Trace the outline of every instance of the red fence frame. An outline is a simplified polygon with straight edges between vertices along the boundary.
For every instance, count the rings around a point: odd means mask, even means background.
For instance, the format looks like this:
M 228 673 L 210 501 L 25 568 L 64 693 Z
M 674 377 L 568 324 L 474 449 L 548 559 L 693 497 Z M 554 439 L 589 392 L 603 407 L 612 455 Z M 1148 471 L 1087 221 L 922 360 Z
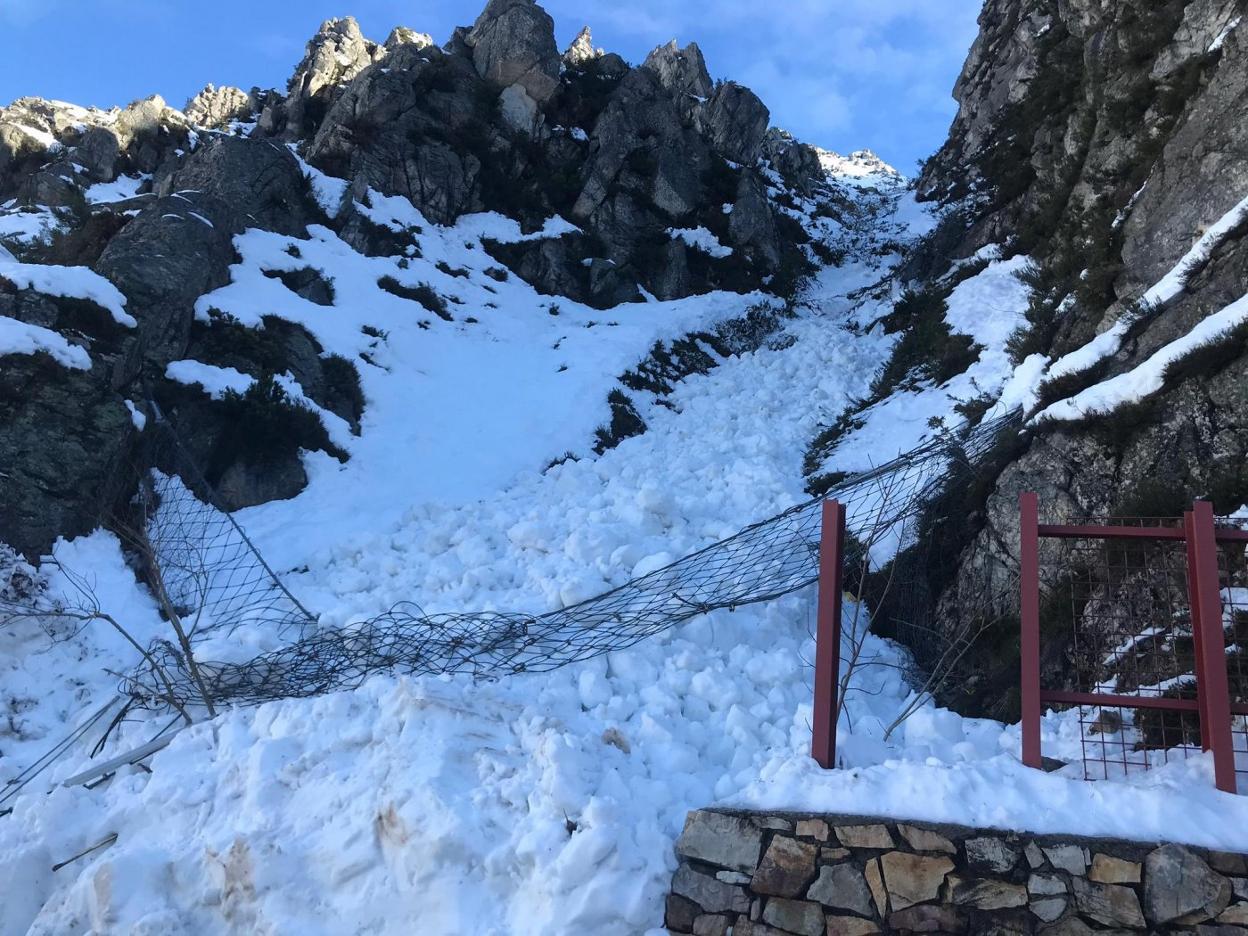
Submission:
M 821 529 L 812 736 L 812 756 L 821 767 L 829 769 L 835 766 L 841 630 L 843 599 L 843 564 L 846 517 L 845 506 L 833 499 L 823 502 Z
M 1042 768 L 1040 722 L 1043 703 L 1159 709 L 1199 713 L 1202 748 L 1213 753 L 1215 784 L 1220 791 L 1237 792 L 1230 716 L 1248 714 L 1248 705 L 1230 704 L 1217 556 L 1218 542 L 1248 542 L 1248 531 L 1217 528 L 1211 503 L 1199 500 L 1184 516 L 1184 529 L 1155 527 L 1040 525 L 1038 495 L 1028 492 L 1020 495 L 1020 568 L 1022 760 L 1029 767 Z M 1196 656 L 1197 700 L 1152 698 L 1100 693 L 1085 693 L 1042 690 L 1040 682 L 1040 587 L 1039 544 L 1040 538 L 1179 540 L 1186 541 L 1188 588 Z

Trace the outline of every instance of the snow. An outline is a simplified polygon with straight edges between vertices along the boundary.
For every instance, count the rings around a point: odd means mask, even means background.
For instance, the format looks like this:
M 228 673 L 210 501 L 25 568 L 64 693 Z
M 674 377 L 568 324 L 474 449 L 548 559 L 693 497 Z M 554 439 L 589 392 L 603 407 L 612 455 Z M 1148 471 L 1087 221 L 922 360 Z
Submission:
M 1202 320 L 1187 334 L 1161 347 L 1146 360 L 1129 371 L 1096 384 L 1071 397 L 1052 404 L 1037 415 L 1036 419 L 1076 420 L 1092 414 L 1108 413 L 1125 404 L 1138 401 L 1162 389 L 1166 368 L 1204 345 L 1214 342 L 1248 320 L 1248 296 L 1245 296 Z
M 221 399 L 229 392 L 242 394 L 254 384 L 254 378 L 233 368 L 211 365 L 193 360 L 177 360 L 169 363 L 166 368 L 165 376 L 169 379 L 187 386 L 198 386 L 212 399 Z
M 1206 230 L 1178 262 L 1156 283 L 1143 293 L 1140 302 L 1146 306 L 1163 305 L 1173 300 L 1182 292 L 1185 273 L 1191 266 L 1206 261 L 1229 232 L 1248 216 L 1248 196 Z M 1131 328 L 1134 312 L 1129 310 L 1107 330 L 1080 347 L 1055 361 L 1036 382 L 1036 388 L 1042 382 L 1082 372 L 1118 352 L 1124 338 Z
M 139 194 L 138 190 L 142 184 L 151 178 L 151 174 L 141 174 L 134 176 L 119 175 L 114 181 L 97 183 L 90 186 L 85 190 L 84 194 L 88 203 L 95 204 L 113 203 L 135 197 Z
M 127 409 L 130 414 L 132 424 L 136 430 L 141 432 L 145 429 L 147 420 L 146 414 L 137 408 L 133 401 L 127 400 L 125 402 Z
M 977 360 L 964 372 L 943 385 L 900 391 L 860 414 L 864 426 L 847 434 L 820 470 L 826 472 L 867 470 L 932 438 L 942 425 L 951 426 L 961 421 L 954 408 L 959 404 L 986 395 L 995 401 L 1008 390 L 1012 397 L 1020 392 L 1012 380 L 1015 371 L 1005 346 L 1010 335 L 1023 323 L 1028 301 L 1027 289 L 1016 276 L 1025 266 L 1028 258 L 1020 256 L 1005 260 L 993 260 L 986 269 L 957 285 L 947 300 L 946 322 L 954 333 L 968 335 L 981 348 Z M 877 330 L 863 341 L 872 340 L 891 345 L 892 340 Z
M 1240 23 L 1242 17 L 1237 15 L 1223 28 L 1208 47 L 1207 52 L 1213 52 L 1221 49 L 1230 33 L 1235 30 Z
M 298 153 L 297 144 L 289 143 L 288 148 L 299 164 L 302 172 L 309 182 L 314 199 L 329 218 L 336 218 L 350 183 L 346 180 L 329 176 L 307 163 Z
M 667 229 L 667 233 L 672 240 L 679 239 L 683 241 L 689 246 L 717 259 L 722 259 L 732 255 L 733 249 L 722 244 L 710 230 L 703 226 L 683 229 L 671 228 Z
M 57 332 L 41 326 L 26 323 L 7 316 L 0 316 L 0 357 L 6 355 L 46 353 L 65 368 L 88 370 L 92 367 L 90 356 L 84 348 L 71 344 Z
M 233 368 L 216 366 L 193 360 L 172 361 L 166 368 L 166 377 L 181 384 L 200 387 L 210 398 L 220 400 L 229 392 L 243 394 L 256 383 L 254 378 Z M 349 426 L 341 417 L 324 409 L 306 396 L 297 380 L 289 372 L 275 376 L 276 383 L 284 389 L 292 402 L 312 410 L 320 419 L 333 443 L 340 448 L 350 445 L 353 436 Z
M 901 178 L 901 174 L 869 150 L 857 150 L 844 157 L 839 153 L 815 147 L 823 171 L 837 180 L 856 187 L 867 189 Z
M 0 257 L 0 278 L 8 280 L 20 289 L 30 289 L 47 295 L 91 301 L 108 311 L 116 323 L 132 329 L 138 322 L 123 309 L 127 299 L 112 283 L 87 267 L 72 267 L 23 263 Z
M 264 316 L 273 315 L 306 326 L 326 350 L 356 360 L 367 405 L 360 435 L 344 438 L 340 446 L 352 456 L 345 465 L 321 452 L 303 458 L 313 484 L 327 486 L 315 514 L 294 500 L 242 512 L 244 523 L 262 537 L 274 532 L 274 562 L 292 565 L 299 537 L 329 526 L 343 537 L 389 529 L 396 521 L 396 505 L 461 504 L 509 484 L 521 472 L 535 472 L 566 452 L 587 453 L 596 427 L 610 420 L 605 398 L 619 375 L 635 365 L 658 340 L 672 339 L 740 315 L 766 296 L 714 293 L 681 301 L 630 304 L 606 312 L 539 293 L 515 276 L 500 284 L 484 274 L 496 264 L 479 242 L 523 236 L 515 222 L 490 214 L 468 216 L 449 229 L 428 222 L 406 202 L 406 214 L 383 198 L 371 197 L 373 211 L 412 233 L 421 257 L 363 257 L 327 229 L 313 225 L 306 240 L 252 230 L 234 239 L 242 262 L 231 268 L 231 283 L 197 301 L 197 316 L 210 322 L 213 308 L 251 327 L 262 326 Z M 299 270 L 310 266 L 334 281 L 335 305 L 327 308 L 303 299 L 264 272 Z M 447 299 L 451 323 L 377 285 L 386 276 L 412 288 L 425 282 Z M 446 273 L 437 264 L 470 273 L 464 278 Z M 211 372 L 199 371 L 191 379 L 206 378 L 211 388 Z M 564 226 L 554 219 L 543 230 L 558 231 Z M 638 397 L 643 413 L 651 406 Z M 286 252 L 294 244 L 300 257 Z
M 0 206 L 0 243 L 6 240 L 19 244 L 29 244 L 49 241 L 54 233 L 62 229 L 63 224 L 53 211 L 47 208 L 8 210 L 3 210 L 5 206 Z
M 624 651 L 558 670 L 497 680 L 375 677 L 358 690 L 231 711 L 181 732 L 145 771 L 127 768 L 96 790 L 50 787 L 82 767 L 87 741 L 20 796 L 0 826 L 0 874 L 17 896 L 0 903 L 0 933 L 161 932 L 634 934 L 659 927 L 675 858 L 671 848 L 688 810 L 717 803 L 861 813 L 1150 840 L 1175 835 L 1175 799 L 1182 795 L 1185 840 L 1224 849 L 1248 847 L 1248 802 L 1212 790 L 1210 762 L 1201 755 L 1156 771 L 1089 786 L 1076 779 L 1078 765 L 1050 775 L 1020 766 L 1018 728 L 959 716 L 926 703 L 887 740 L 883 730 L 911 700 L 901 647 L 870 635 L 838 734 L 845 770 L 817 771 L 809 757 L 815 595 L 810 590 L 769 603 L 711 613 Z M 412 237 L 420 257 L 361 257 L 324 227 L 301 239 L 251 230 L 237 237 L 230 283 L 197 303 L 203 321 L 216 309 L 256 328 L 268 314 L 305 325 L 327 351 L 356 358 L 368 404 L 359 436 L 345 439 L 349 462 L 306 454 L 310 486 L 296 498 L 239 511 L 235 516 L 325 628 L 347 625 L 409 599 L 432 612 L 495 609 L 543 612 L 603 592 L 804 500 L 801 455 L 820 425 L 865 394 L 894 339 L 857 328 L 886 311 L 889 299 L 851 299 L 881 277 L 869 254 L 820 274 L 780 340 L 681 382 L 664 404 L 633 394 L 650 430 L 595 458 L 588 454 L 594 427 L 608 418 L 604 396 L 653 345 L 737 316 L 766 297 L 719 294 L 597 310 L 537 293 L 516 277 L 495 283 L 481 239 L 523 235 L 513 221 L 482 214 L 443 229 L 408 208 L 369 196 L 370 209 Z M 833 456 L 848 465 L 882 460 L 926 433 L 963 398 L 1010 391 L 1004 343 L 1027 307 L 1016 260 L 994 262 L 951 294 L 946 320 L 984 347 L 968 374 L 888 400 L 865 414 L 872 432 Z M 28 707 L 20 714 L 26 739 L 0 760 L 7 777 L 99 705 L 134 659 L 113 631 L 92 628 L 77 639 L 46 645 L 35 628 L 3 660 Z M 103 603 L 145 641 L 166 629 L 108 533 L 57 545 L 64 567 L 90 570 Z M 176 361 L 169 376 L 213 393 L 251 385 L 248 375 L 195 361 Z M 309 303 L 264 273 L 311 267 L 335 282 L 334 306 Z M 450 323 L 376 286 L 381 277 L 430 286 L 449 300 Z M 1079 738 L 1069 713 L 1044 719 L 1045 753 L 1079 761 Z M 146 741 L 161 723 L 134 717 L 109 752 Z M 900 195 L 895 223 L 914 232 L 932 219 Z M 275 637 L 246 622 L 229 639 L 242 653 Z M 49 868 L 114 833 L 118 841 L 51 874 Z M 581 457 L 546 468 L 567 450 Z

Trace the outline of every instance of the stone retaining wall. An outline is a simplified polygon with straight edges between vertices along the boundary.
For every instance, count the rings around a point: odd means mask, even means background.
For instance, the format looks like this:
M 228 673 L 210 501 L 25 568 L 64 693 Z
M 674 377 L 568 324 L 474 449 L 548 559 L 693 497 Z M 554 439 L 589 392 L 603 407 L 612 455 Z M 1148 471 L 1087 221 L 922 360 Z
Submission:
M 714 936 L 862 936 L 883 932 L 907 933 L 1046 934 L 1065 936 L 1112 932 L 1180 932 L 1211 936 L 1248 935 L 1248 860 L 1245 856 L 1171 844 L 1147 844 L 1066 836 L 1043 836 L 860 817 L 702 810 L 691 813 L 676 848 L 679 862 L 665 911 L 669 932 Z

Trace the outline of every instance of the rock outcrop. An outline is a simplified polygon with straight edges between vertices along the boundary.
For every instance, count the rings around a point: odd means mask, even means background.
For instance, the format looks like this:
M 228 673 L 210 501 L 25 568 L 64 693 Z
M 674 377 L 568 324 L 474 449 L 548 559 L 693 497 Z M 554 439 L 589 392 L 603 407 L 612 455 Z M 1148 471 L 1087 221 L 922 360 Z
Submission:
M 244 121 L 253 117 L 258 109 L 258 101 L 256 96 L 241 89 L 227 86 L 219 88 L 209 84 L 186 104 L 184 112 L 188 120 L 197 126 L 214 129 L 226 127 L 233 121 Z
M 375 195 L 406 197 L 431 224 L 451 224 L 467 212 L 498 211 L 533 232 L 558 215 L 577 226 L 563 236 L 485 245 L 497 262 L 546 293 L 604 308 L 654 295 L 673 299 L 717 288 L 785 292 L 812 266 L 806 232 L 779 205 L 758 161 L 767 159 L 789 189 L 814 203 L 830 198 L 816 151 L 777 131 L 768 135 L 768 111 L 750 91 L 732 83 L 714 84 L 696 44 L 660 46 L 638 68 L 594 46 L 588 28 L 560 56 L 550 15 L 532 0 L 491 0 L 471 28 L 460 28 L 442 48 L 428 35 L 397 26 L 382 44 L 366 38 L 352 17 L 326 21 L 313 36 L 284 91 L 206 86 L 180 113 L 155 96 L 109 112 L 28 98 L 0 110 L 0 212 L 30 212 L 44 233 L 5 243 L 20 259 L 88 267 L 121 290 L 136 327 L 103 337 L 86 331 L 92 365 L 88 371 L 49 368 L 42 356 L 5 356 L 0 431 L 6 454 L 4 500 L 17 506 L 0 518 L 0 539 L 36 556 L 58 535 L 85 532 L 134 476 L 136 434 L 126 404 L 153 399 L 192 431 L 194 449 L 229 508 L 291 495 L 305 482 L 297 452 L 263 467 L 230 454 L 235 435 L 219 402 L 168 379 L 166 366 L 185 357 L 262 380 L 289 372 L 305 397 L 358 429 L 363 402 L 309 333 L 272 318 L 262 330 L 195 316 L 200 297 L 230 282 L 236 236 L 252 228 L 298 238 L 313 224 L 328 225 L 347 245 L 370 256 L 395 256 L 415 249 L 411 236 L 374 220 L 367 207 Z M 48 297 L 21 291 L 0 278 L 0 315 L 33 321 L 79 342 L 82 324 Z M 333 303 L 332 289 L 313 271 L 277 273 L 291 290 L 311 302 Z M 703 229 L 723 247 L 709 252 L 670 232 Z M 333 449 L 319 437 L 301 440 L 303 447 Z M 308 176 L 334 178 L 316 191 Z M 39 390 L 19 397 L 38 372 Z M 54 414 L 42 427 L 33 416 Z
M 919 286 L 987 244 L 1002 244 L 1006 254 L 1029 254 L 1036 264 L 1027 326 L 1013 345 L 1017 363 L 1029 354 L 1056 361 L 1125 317 L 1135 322 L 1120 348 L 1093 368 L 1039 388 L 1042 406 L 1132 369 L 1211 314 L 1248 294 L 1248 248 L 1241 223 L 1215 244 L 1209 259 L 1186 273 L 1181 291 L 1158 307 L 1138 308 L 1135 302 L 1179 262 L 1204 231 L 1248 196 L 1248 134 L 1245 109 L 1248 53 L 1239 23 L 1245 4 L 1218 0 L 1170 0 L 1143 8 L 1078 0 L 1038 3 L 989 0 L 980 17 L 980 32 L 954 90 L 960 106 L 947 143 L 926 165 L 918 184 L 919 196 L 946 204 L 945 220 L 911 261 L 906 273 Z M 969 523 L 941 549 L 964 556 L 951 576 L 930 581 L 939 619 L 953 620 L 960 598 L 993 580 L 1004 582 L 1017 566 L 1017 496 L 1022 490 L 1038 491 L 1051 517 L 1174 515 L 1197 497 L 1211 497 L 1219 510 L 1232 511 L 1248 500 L 1248 393 L 1248 351 L 1241 328 L 1204 352 L 1197 365 L 1169 368 L 1161 391 L 1111 413 L 1041 426 L 996 460 L 986 484 L 956 509 Z M 965 678 L 955 679 L 942 700 L 978 714 L 1017 718 L 1016 659 L 1000 653 L 1001 642 L 990 638 L 965 658 Z M 1014 608 L 1006 590 L 1000 627 L 1008 629 Z
M 534 0 L 491 0 L 464 39 L 471 52 L 473 62 L 479 75 L 491 85 L 501 89 L 518 83 L 534 101 L 545 103 L 554 94 L 559 84 L 560 58 L 554 36 L 554 21 Z

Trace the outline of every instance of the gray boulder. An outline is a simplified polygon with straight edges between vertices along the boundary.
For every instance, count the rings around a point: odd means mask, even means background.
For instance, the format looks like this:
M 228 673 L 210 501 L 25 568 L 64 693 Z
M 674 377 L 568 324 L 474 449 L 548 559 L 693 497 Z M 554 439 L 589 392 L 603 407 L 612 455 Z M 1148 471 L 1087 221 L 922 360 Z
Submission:
M 491 0 L 464 39 L 471 52 L 473 62 L 479 75 L 489 83 L 501 89 L 519 83 L 535 101 L 545 102 L 552 96 L 559 84 L 560 58 L 554 36 L 554 23 L 549 14 L 532 0 Z
M 92 303 L 46 296 L 31 290 L 18 290 L 0 277 L 0 315 L 62 332 L 71 343 L 89 350 L 91 369 L 70 369 L 45 354 L 0 356 L 0 450 L 5 454 L 0 476 L 0 538 L 31 559 L 47 552 L 57 536 L 87 533 L 98 524 L 100 512 L 118 493 L 121 463 L 135 432 L 122 397 L 114 388 L 126 379 L 125 360 L 133 348 L 133 333 L 114 322 L 108 312 Z
M 183 193 L 182 199 L 205 196 L 228 209 L 229 217 L 222 219 L 233 234 L 251 226 L 293 235 L 304 235 L 308 222 L 316 217 L 304 176 L 296 159 L 286 147 L 270 141 L 216 135 L 200 146 L 174 171 L 153 181 L 153 190 L 159 197 Z
M 1232 895 L 1231 882 L 1212 870 L 1202 859 L 1186 848 L 1173 844 L 1162 846 L 1149 854 L 1144 863 L 1144 909 L 1150 923 L 1160 925 L 1175 922 L 1185 924 L 1200 923 L 1215 917 L 1227 907 Z
M 752 248 L 765 259 L 768 265 L 773 268 L 781 262 L 782 249 L 774 215 L 762 179 L 752 169 L 741 173 L 736 199 L 729 220 L 729 241 L 733 247 Z
M 773 127 L 765 134 L 761 148 L 761 155 L 784 178 L 785 182 L 809 197 L 824 183 L 825 179 L 818 153 L 814 147 L 797 141 L 789 132 Z
M 114 283 L 127 297 L 127 311 L 137 319 L 143 357 L 156 374 L 163 374 L 165 364 L 184 355 L 197 297 L 229 282 L 228 268 L 233 259 L 232 230 L 228 223 L 235 214 L 226 206 L 203 195 L 188 194 L 182 197 L 151 198 L 148 205 L 108 243 L 94 269 Z M 205 223 L 192 215 L 193 211 L 211 223 Z
M 100 182 L 114 180 L 118 174 L 117 166 L 121 151 L 121 146 L 117 136 L 111 129 L 94 125 L 85 130 L 74 150 L 74 158 L 92 181 Z
M 1226 37 L 1221 62 L 1207 86 L 1201 89 L 1189 106 L 1186 118 L 1171 137 L 1124 226 L 1123 260 L 1129 271 L 1125 279 L 1130 290 L 1144 289 L 1166 272 L 1187 250 L 1203 230 L 1236 205 L 1248 192 L 1248 137 L 1243 128 L 1248 125 L 1248 43 L 1240 28 Z
M 763 140 L 769 125 L 770 114 L 768 109 L 752 91 L 734 82 L 726 82 L 716 88 L 709 101 L 698 113 L 698 126 L 709 140 L 713 149 L 726 158 L 746 166 L 753 166 L 760 154 Z
M 586 182 L 573 208 L 574 217 L 592 220 L 620 182 L 628 190 L 654 203 L 675 219 L 697 208 L 701 170 L 707 165 L 708 153 L 705 144 L 692 132 L 685 129 L 679 111 L 652 69 L 635 69 L 624 78 L 594 129 L 590 154 L 584 173 Z M 607 240 L 618 243 L 622 232 L 617 231 Z

